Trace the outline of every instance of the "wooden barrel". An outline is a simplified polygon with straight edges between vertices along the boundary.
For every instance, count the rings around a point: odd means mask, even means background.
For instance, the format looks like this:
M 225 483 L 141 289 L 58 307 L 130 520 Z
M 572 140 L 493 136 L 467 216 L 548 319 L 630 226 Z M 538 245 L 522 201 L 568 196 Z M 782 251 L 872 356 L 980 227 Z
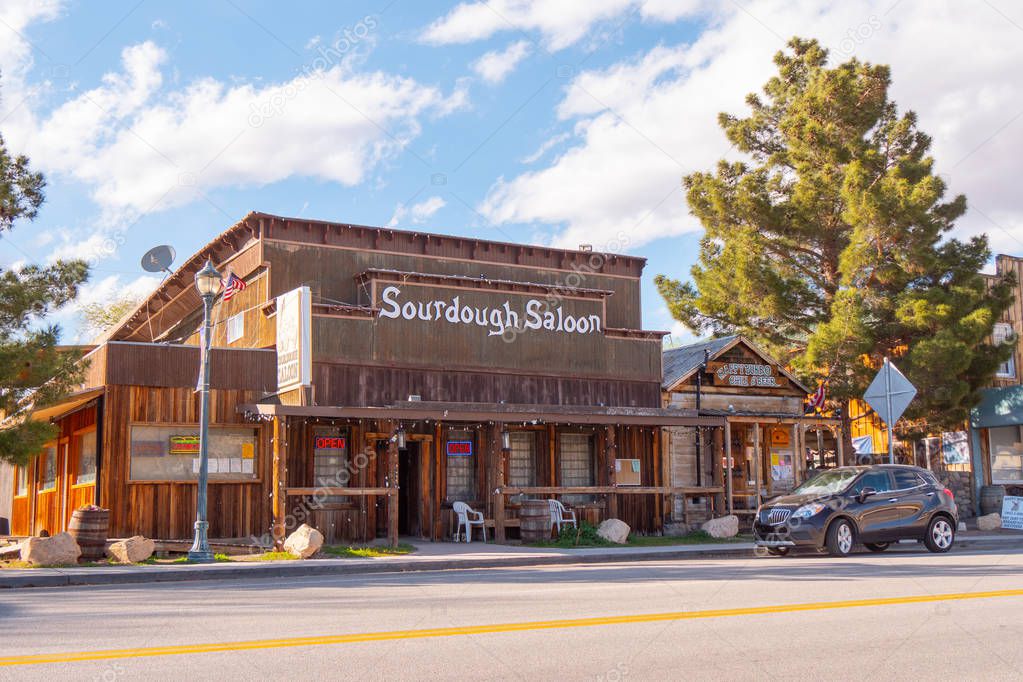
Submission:
M 81 509 L 73 512 L 68 531 L 75 539 L 82 551 L 81 560 L 96 560 L 104 557 L 109 525 L 109 510 L 101 509 Z
M 551 528 L 549 506 L 547 500 L 524 500 L 519 514 L 520 522 L 520 535 L 523 542 L 539 542 L 550 538 Z
M 980 507 L 982 515 L 994 513 L 1001 513 L 1003 504 L 1003 499 L 1006 493 L 1005 485 L 989 485 L 981 487 L 980 496 Z

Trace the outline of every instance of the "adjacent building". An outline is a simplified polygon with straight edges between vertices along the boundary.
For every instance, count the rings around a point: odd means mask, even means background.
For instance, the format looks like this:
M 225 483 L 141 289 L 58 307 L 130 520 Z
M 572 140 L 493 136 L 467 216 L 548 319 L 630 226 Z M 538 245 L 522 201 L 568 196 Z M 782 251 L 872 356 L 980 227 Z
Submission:
M 693 488 L 675 496 L 674 513 L 677 519 L 703 518 L 725 511 L 741 516 L 752 516 L 763 500 L 789 491 L 815 470 L 843 464 L 841 421 L 805 410 L 809 389 L 777 361 L 742 336 L 727 336 L 664 351 L 663 400 L 666 407 L 683 411 L 697 410 L 700 417 L 724 419 L 721 427 L 701 428 L 678 426 L 668 429 L 672 485 Z
M 1023 361 L 1023 267 L 1023 258 L 999 254 L 996 258 L 996 274 L 1015 273 L 1017 288 L 1014 303 L 995 326 L 992 342 L 1013 344 L 1013 355 L 997 369 L 993 386 L 983 392 L 982 402 L 971 412 L 970 434 L 975 490 L 978 500 L 982 486 L 993 485 L 1004 485 L 1010 494 L 1023 495 L 1023 381 L 1020 374 Z

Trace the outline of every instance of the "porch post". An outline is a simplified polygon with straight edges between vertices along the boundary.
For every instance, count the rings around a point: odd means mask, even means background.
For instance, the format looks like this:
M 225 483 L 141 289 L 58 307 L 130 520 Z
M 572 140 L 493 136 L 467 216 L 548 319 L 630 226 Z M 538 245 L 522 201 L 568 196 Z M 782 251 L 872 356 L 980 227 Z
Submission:
M 606 432 L 606 454 L 607 460 L 609 485 L 612 487 L 617 487 L 617 473 L 616 469 L 617 451 L 617 440 L 616 427 L 608 425 L 605 430 Z M 608 504 L 608 518 L 618 518 L 618 496 L 613 493 L 609 495 Z
M 724 479 L 726 490 L 726 501 L 728 514 L 732 515 L 734 511 L 733 490 L 733 463 L 731 445 L 732 441 L 731 434 L 731 423 L 726 419 L 724 427 L 724 443 L 726 459 L 726 471 L 724 474 Z
M 281 418 L 275 415 L 272 419 L 272 513 L 273 517 L 272 534 L 275 548 L 282 549 L 286 534 L 285 519 L 286 497 L 286 453 L 282 452 L 281 443 L 282 435 Z
M 505 474 L 504 470 L 506 455 L 502 441 L 502 433 L 505 425 L 501 423 L 494 423 L 491 438 L 491 448 L 495 454 L 493 460 L 495 464 L 493 475 L 493 479 L 495 486 L 491 493 L 493 497 L 493 505 L 495 525 L 495 542 L 502 544 L 506 542 L 505 511 L 505 497 L 503 490 L 505 483 Z
M 396 435 L 396 426 L 395 422 L 389 422 L 388 455 L 388 486 L 390 490 L 388 496 L 388 532 L 389 544 L 393 547 L 397 547 L 399 535 L 398 509 L 399 503 L 398 491 L 399 463 L 398 445 Z

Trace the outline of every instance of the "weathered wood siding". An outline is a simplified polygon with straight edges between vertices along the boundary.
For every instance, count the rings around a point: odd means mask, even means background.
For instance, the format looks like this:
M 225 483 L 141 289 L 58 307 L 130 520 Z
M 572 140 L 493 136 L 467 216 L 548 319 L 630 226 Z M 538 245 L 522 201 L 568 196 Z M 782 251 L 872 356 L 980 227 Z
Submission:
M 354 249 L 329 245 L 312 245 L 264 239 L 264 256 L 271 264 L 271 296 L 276 296 L 302 285 L 310 286 L 315 296 L 351 304 L 366 302 L 366 293 L 356 281 L 355 276 L 367 270 L 382 269 L 539 283 L 561 287 L 567 286 L 609 290 L 615 293 L 608 299 L 607 326 L 634 329 L 641 328 L 640 280 L 638 276 L 611 276 L 599 273 L 577 272 L 570 267 L 566 270 L 476 260 Z
M 652 382 L 541 376 L 434 368 L 430 369 L 413 369 L 313 362 L 313 375 L 316 403 L 320 405 L 386 405 L 405 400 L 411 395 L 418 395 L 428 401 L 497 403 L 501 402 L 542 405 L 589 405 L 657 407 L 660 399 L 659 384 Z
M 108 386 L 105 398 L 105 420 L 103 436 L 103 466 L 101 472 L 101 503 L 110 509 L 111 535 L 124 536 L 139 534 L 158 539 L 184 539 L 192 537 L 195 517 L 197 485 L 193 482 L 135 483 L 130 481 L 131 425 L 151 423 L 197 425 L 199 418 L 199 394 L 191 388 L 162 388 L 135 386 Z M 247 424 L 236 411 L 236 405 L 257 401 L 259 392 L 240 390 L 213 390 L 211 394 L 210 425 L 251 425 L 259 430 L 256 458 L 257 481 L 240 483 L 210 482 L 208 489 L 208 510 L 211 538 L 260 536 L 270 528 L 270 447 L 268 430 L 264 426 Z

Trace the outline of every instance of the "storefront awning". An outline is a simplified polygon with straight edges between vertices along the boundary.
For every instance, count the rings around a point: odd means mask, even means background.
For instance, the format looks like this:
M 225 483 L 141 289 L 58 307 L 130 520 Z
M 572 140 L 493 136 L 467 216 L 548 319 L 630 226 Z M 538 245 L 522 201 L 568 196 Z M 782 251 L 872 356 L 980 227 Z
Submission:
M 557 424 L 662 426 L 724 426 L 724 418 L 713 416 L 697 416 L 695 410 L 663 409 L 657 408 L 471 403 L 442 403 L 409 401 L 381 407 L 299 406 L 272 404 L 251 404 L 238 406 L 238 412 L 252 416 L 300 417 L 334 419 L 424 420 L 462 422 L 529 422 Z
M 29 418 L 33 421 L 46 422 L 76 410 L 103 394 L 105 389 L 101 387 L 82 390 L 68 395 L 60 402 L 34 410 Z

